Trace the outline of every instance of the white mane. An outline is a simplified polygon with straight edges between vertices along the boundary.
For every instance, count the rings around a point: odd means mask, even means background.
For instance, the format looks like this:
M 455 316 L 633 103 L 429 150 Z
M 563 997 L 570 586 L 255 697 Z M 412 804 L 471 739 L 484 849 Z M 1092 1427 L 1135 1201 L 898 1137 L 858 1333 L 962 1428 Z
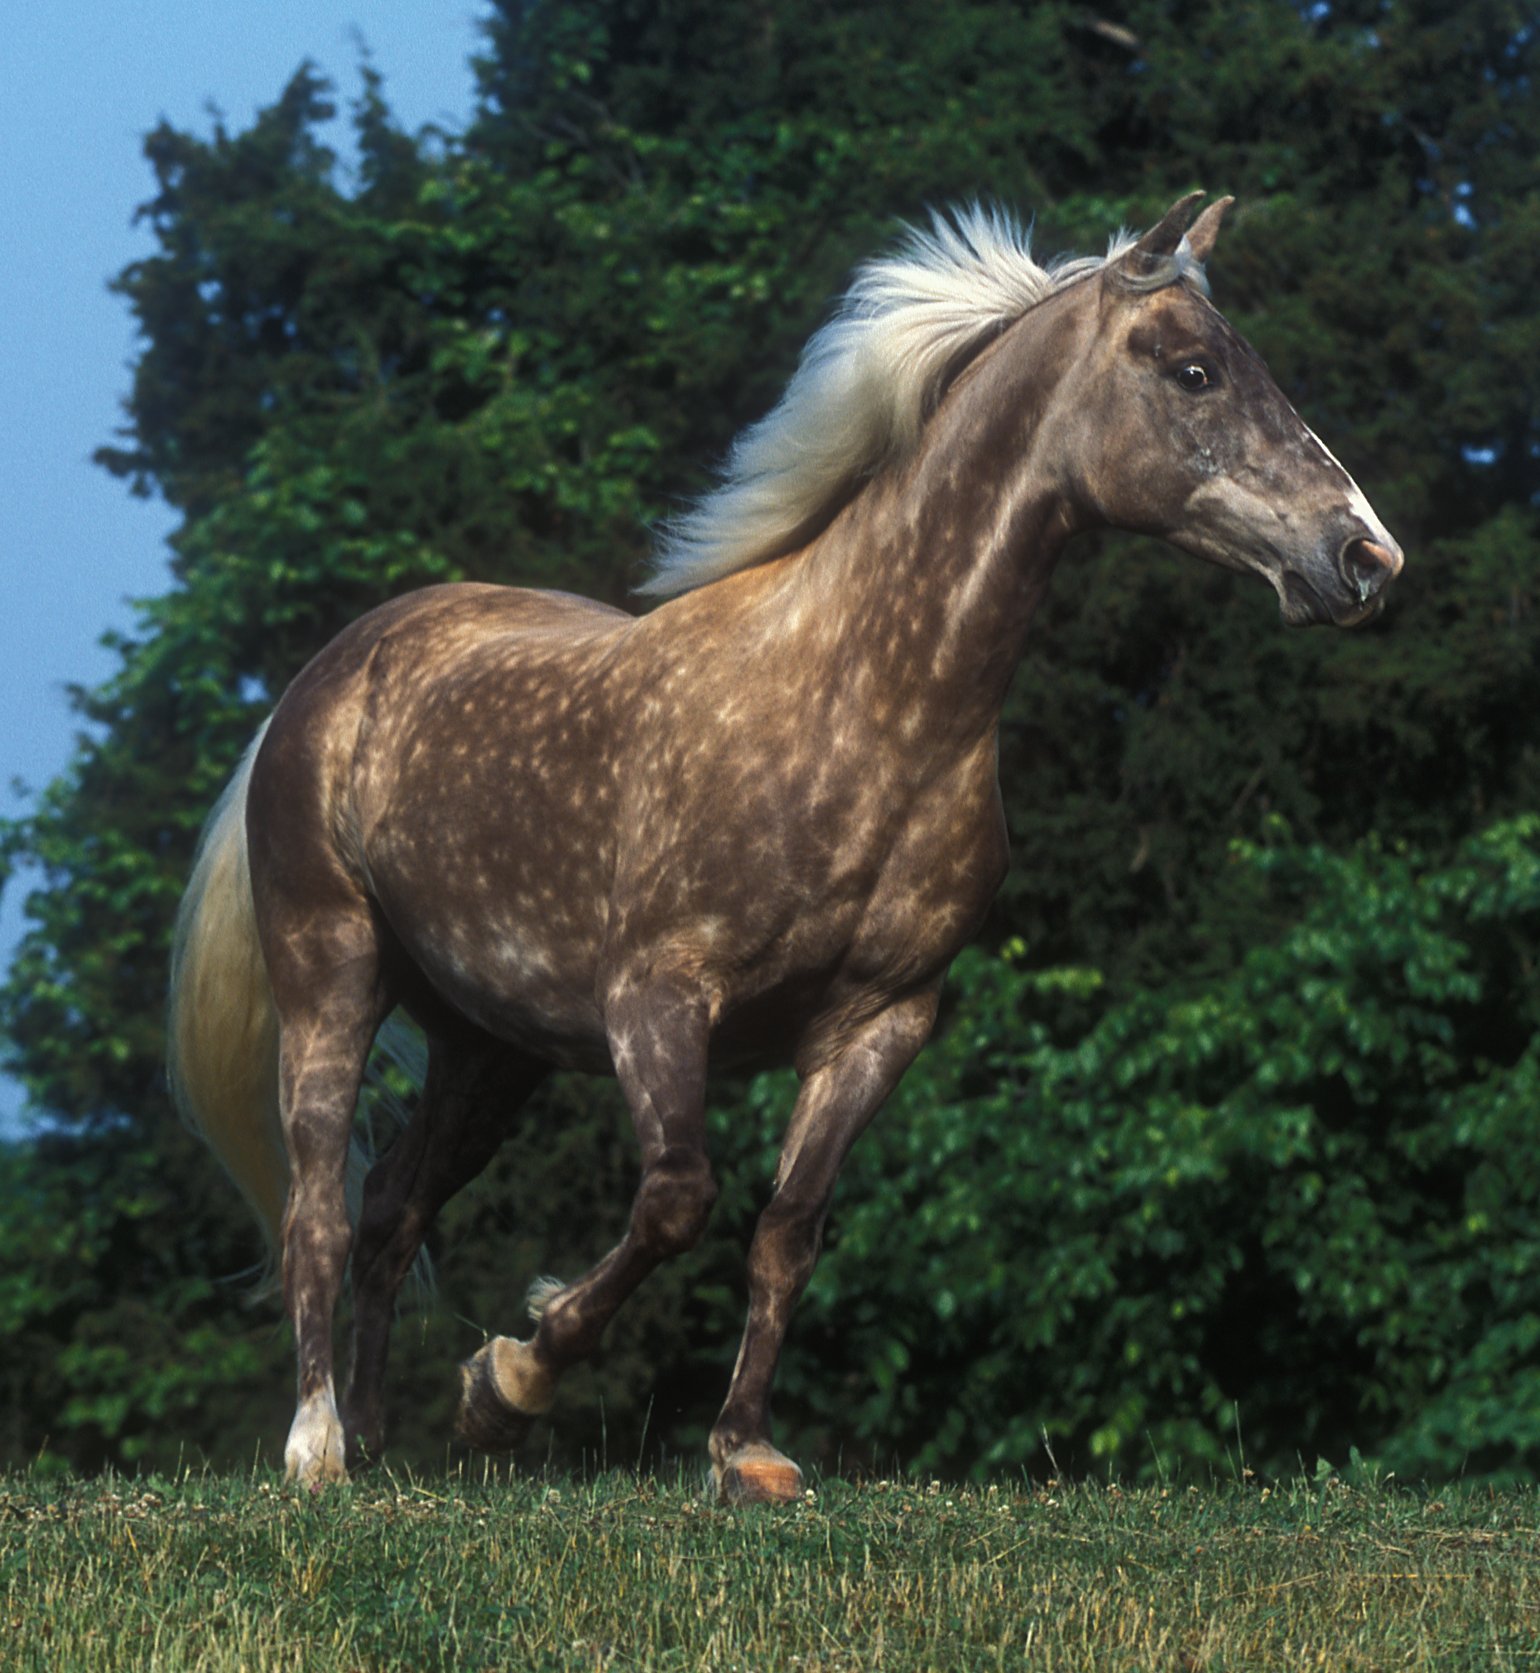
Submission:
M 909 228 L 896 251 L 862 266 L 831 320 L 806 345 L 797 371 L 776 408 L 737 439 L 730 453 L 721 486 L 663 529 L 651 576 L 638 590 L 659 596 L 683 592 L 792 549 L 833 513 L 855 483 L 912 446 L 944 383 L 983 343 L 1045 298 L 1122 256 L 1135 240 L 1125 232 L 1114 236 L 1104 257 L 1066 258 L 1041 267 L 1030 255 L 1030 231 L 1005 209 L 977 205 L 932 214 L 929 228 Z

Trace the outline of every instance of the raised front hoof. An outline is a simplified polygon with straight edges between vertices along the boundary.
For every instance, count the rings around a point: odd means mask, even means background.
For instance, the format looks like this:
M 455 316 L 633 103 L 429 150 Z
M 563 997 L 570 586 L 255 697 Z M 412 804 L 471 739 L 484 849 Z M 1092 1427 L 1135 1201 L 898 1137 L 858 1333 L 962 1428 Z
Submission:
M 506 1453 L 517 1447 L 527 1436 L 539 1411 L 524 1410 L 510 1402 L 503 1390 L 509 1380 L 507 1362 L 513 1352 L 526 1346 L 498 1337 L 460 1365 L 461 1397 L 456 1419 L 456 1432 L 469 1446 L 486 1453 Z
M 712 1465 L 719 1499 L 725 1504 L 745 1504 L 750 1503 L 785 1504 L 801 1499 L 803 1492 L 803 1478 L 799 1467 L 768 1444 L 756 1443 L 739 1448 L 722 1463 Z

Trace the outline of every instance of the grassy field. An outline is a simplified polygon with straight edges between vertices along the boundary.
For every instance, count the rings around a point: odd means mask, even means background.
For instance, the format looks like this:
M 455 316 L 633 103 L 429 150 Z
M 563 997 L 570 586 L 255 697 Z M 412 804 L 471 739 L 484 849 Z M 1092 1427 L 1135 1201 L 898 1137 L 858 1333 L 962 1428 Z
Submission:
M 471 1473 L 413 1480 L 384 1475 L 316 1496 L 281 1489 L 271 1477 L 51 1481 L 23 1476 L 0 1477 L 0 1667 L 7 1669 L 619 1669 L 1067 1669 L 1540 1668 L 1540 1501 L 1533 1492 L 1414 1492 L 1325 1480 L 1287 1487 L 958 1489 L 936 1484 L 825 1481 L 790 1510 L 720 1510 L 693 1481 L 665 1483 L 616 1474 L 584 1482 L 515 1480 Z

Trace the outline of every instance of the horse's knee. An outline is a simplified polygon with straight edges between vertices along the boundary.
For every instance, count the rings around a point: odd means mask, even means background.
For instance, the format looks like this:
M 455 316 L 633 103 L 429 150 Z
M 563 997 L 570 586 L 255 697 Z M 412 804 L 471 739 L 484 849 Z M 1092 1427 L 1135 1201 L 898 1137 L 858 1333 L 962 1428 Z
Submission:
M 749 1253 L 750 1281 L 782 1294 L 798 1294 L 810 1279 L 821 1252 L 825 1204 L 803 1205 L 779 1196 L 772 1199 L 761 1214 Z
M 678 1149 L 666 1151 L 645 1173 L 633 1213 L 633 1227 L 660 1256 L 681 1253 L 693 1248 L 703 1235 L 719 1191 L 707 1157 L 698 1151 Z

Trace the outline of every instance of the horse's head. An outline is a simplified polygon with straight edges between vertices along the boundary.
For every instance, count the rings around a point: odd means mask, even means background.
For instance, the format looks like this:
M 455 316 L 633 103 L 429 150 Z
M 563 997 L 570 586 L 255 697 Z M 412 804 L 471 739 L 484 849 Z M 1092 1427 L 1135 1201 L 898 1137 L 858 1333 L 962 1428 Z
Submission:
M 1258 572 L 1275 588 L 1285 621 L 1354 626 L 1378 614 L 1389 583 L 1402 568 L 1402 552 L 1351 477 L 1290 406 L 1254 350 L 1207 300 L 1203 270 L 1229 199 L 1217 200 L 1188 228 L 1197 193 L 1178 202 L 1157 225 L 1099 272 L 1093 291 L 1097 322 L 1083 381 L 1077 381 L 1079 495 L 1094 514 L 1115 526 L 1151 533 L 1228 568 Z

